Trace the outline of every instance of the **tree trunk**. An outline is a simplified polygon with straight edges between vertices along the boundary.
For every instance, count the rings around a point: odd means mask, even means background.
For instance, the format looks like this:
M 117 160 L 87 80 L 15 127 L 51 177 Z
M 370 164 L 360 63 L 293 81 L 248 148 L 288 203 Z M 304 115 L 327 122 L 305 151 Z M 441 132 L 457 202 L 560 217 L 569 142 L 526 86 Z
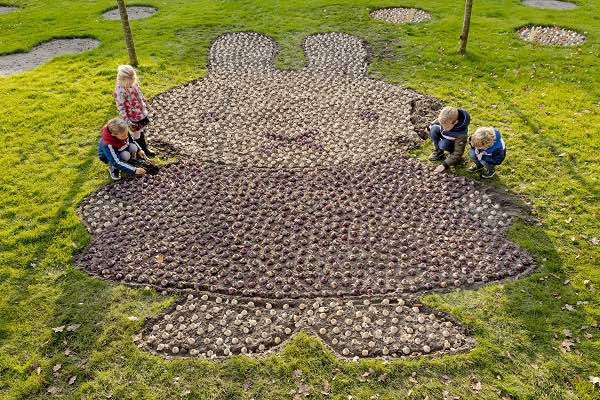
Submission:
M 120 17 L 124 34 L 125 41 L 131 66 L 137 66 L 138 62 L 133 39 L 129 23 L 126 6 L 125 4 L 125 0 L 117 0 L 118 10 L 119 8 Z
M 463 27 L 462 33 L 460 37 L 460 48 L 459 50 L 460 54 L 465 54 L 466 50 L 469 32 L 472 7 L 473 0 L 466 0 L 464 16 Z

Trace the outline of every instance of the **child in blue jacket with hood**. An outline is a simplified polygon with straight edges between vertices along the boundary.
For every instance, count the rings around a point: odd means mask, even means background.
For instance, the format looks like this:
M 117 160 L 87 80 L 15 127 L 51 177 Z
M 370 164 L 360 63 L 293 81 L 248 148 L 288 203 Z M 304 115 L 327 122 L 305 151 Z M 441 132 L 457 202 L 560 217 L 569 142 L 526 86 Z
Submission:
M 433 172 L 439 173 L 444 171 L 450 167 L 459 163 L 463 160 L 463 155 L 467 142 L 470 119 L 469 113 L 462 109 L 451 107 L 444 107 L 440 112 L 438 118 L 430 125 L 427 133 L 431 139 L 434 147 L 434 151 L 429 158 L 432 161 L 443 161 Z M 446 157 L 445 151 L 450 154 Z
M 504 161 L 506 154 L 506 147 L 499 130 L 491 127 L 479 127 L 470 139 L 471 150 L 469 152 L 470 159 L 474 162 L 473 166 L 468 169 L 473 172 L 484 170 L 480 173 L 482 178 L 492 178 L 495 174 L 495 167 Z

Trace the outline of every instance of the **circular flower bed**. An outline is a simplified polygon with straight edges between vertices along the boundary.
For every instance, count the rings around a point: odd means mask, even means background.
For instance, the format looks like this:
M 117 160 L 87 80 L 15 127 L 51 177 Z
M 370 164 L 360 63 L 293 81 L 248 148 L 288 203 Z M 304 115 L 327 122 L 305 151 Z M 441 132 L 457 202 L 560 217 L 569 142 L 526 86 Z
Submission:
M 585 36 L 577 32 L 558 27 L 529 26 L 531 27 L 524 27 L 518 31 L 518 35 L 522 40 L 542 45 L 563 46 L 575 46 L 583 44 L 586 40 Z
M 156 8 L 144 6 L 131 6 L 127 8 L 128 19 L 132 20 L 136 20 L 151 17 L 159 11 Z M 107 20 L 120 20 L 120 14 L 118 9 L 114 9 L 106 12 L 102 14 L 103 18 Z
M 0 6 L 0 15 L 14 12 L 18 10 L 18 7 L 10 6 Z
M 370 14 L 373 19 L 398 24 L 418 23 L 430 21 L 432 16 L 427 12 L 419 9 L 411 8 L 388 8 L 384 9 L 381 9 L 374 11 Z
M 523 4 L 529 7 L 545 9 L 562 10 L 571 10 L 577 8 L 576 4 L 568 2 L 555 0 L 523 0 Z
M 98 40 L 86 38 L 75 38 L 71 39 L 55 39 L 37 46 L 28 52 L 4 55 L 0 56 L 0 76 L 8 76 L 14 74 L 31 70 L 56 57 L 64 55 L 70 55 L 79 54 L 96 48 L 101 44 Z

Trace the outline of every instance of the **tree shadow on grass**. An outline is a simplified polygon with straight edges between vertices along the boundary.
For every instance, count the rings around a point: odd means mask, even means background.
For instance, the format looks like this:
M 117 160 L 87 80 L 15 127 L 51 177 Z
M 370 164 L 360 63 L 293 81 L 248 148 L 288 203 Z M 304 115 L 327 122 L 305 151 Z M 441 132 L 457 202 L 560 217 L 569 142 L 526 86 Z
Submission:
M 49 319 L 54 327 L 78 324 L 82 326 L 73 331 L 55 332 L 42 349 L 26 349 L 34 353 L 27 354 L 26 364 L 37 365 L 45 357 L 52 358 L 68 349 L 77 356 L 60 357 L 68 361 L 72 357 L 82 359 L 84 353 L 89 353 L 97 335 L 96 324 L 101 321 L 106 310 L 104 305 L 108 303 L 110 294 L 107 290 L 108 285 L 104 282 L 92 279 L 82 272 L 69 267 L 62 273 L 48 292 L 39 291 L 49 277 L 45 269 L 36 269 L 38 264 L 42 264 L 45 260 L 51 243 L 58 235 L 69 234 L 61 231 L 61 224 L 68 215 L 74 211 L 83 186 L 89 180 L 97 149 L 92 146 L 82 162 L 77 166 L 77 173 L 68 190 L 63 197 L 62 202 L 52 217 L 48 219 L 50 223 L 35 237 L 35 243 L 29 240 L 17 242 L 14 248 L 25 244 L 34 248 L 27 260 L 21 262 L 27 272 L 12 278 L 11 286 L 16 288 L 10 302 L 16 308 L 35 309 L 37 304 L 30 304 L 36 301 L 48 301 L 56 289 L 61 293 L 53 304 L 54 313 Z M 0 326 L 20 325 L 28 321 L 20 322 L 20 312 L 3 312 Z M 18 376 L 24 380 L 33 372 L 19 364 L 18 369 L 13 369 L 12 374 L 15 382 Z M 74 231 L 84 236 L 89 235 L 81 224 Z M 23 359 L 23 355 L 16 355 L 17 361 Z M 26 311 L 24 315 L 31 316 L 32 312 Z M 5 331 L 2 335 L 3 339 L 8 338 Z M 33 328 L 33 333 L 42 335 Z
M 508 109 L 517 115 L 523 124 L 529 128 L 533 134 L 529 136 L 537 142 L 536 147 L 546 148 L 556 159 L 561 160 L 560 165 L 566 167 L 567 172 L 571 178 L 580 183 L 583 188 L 596 198 L 600 197 L 600 187 L 582 176 L 576 169 L 577 164 L 576 160 L 568 157 L 561 157 L 561 152 L 554 144 L 551 139 L 542 133 L 541 128 L 541 124 L 533 118 L 528 116 L 515 102 L 510 100 L 511 96 L 496 85 L 490 84 L 493 89 L 501 95 L 505 99 Z

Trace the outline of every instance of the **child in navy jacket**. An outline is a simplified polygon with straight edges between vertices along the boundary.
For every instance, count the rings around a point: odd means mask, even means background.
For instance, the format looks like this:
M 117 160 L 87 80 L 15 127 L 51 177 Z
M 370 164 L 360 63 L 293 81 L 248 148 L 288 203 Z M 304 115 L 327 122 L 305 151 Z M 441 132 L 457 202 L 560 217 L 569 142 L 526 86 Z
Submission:
M 442 161 L 442 164 L 437 167 L 434 172 L 439 173 L 462 161 L 465 148 L 466 147 L 470 117 L 469 113 L 464 110 L 451 107 L 444 107 L 440 112 L 437 120 L 432 123 L 427 132 L 433 143 L 434 150 L 429 159 L 432 161 Z M 446 158 L 445 154 L 446 150 L 449 154 Z
M 137 158 L 146 159 L 146 156 L 141 148 L 129 135 L 127 123 L 120 119 L 116 118 L 109 121 L 102 131 L 101 137 L 99 142 L 98 153 L 100 161 L 109 165 L 109 172 L 112 179 L 116 181 L 120 179 L 120 172 L 122 171 L 129 174 L 141 176 L 147 172 L 144 168 L 136 167 L 128 163 L 129 160 Z
M 472 172 L 483 170 L 481 174 L 481 178 L 490 178 L 495 175 L 495 167 L 504 161 L 506 154 L 506 147 L 499 130 L 491 127 L 480 127 L 470 139 L 471 150 L 469 152 L 469 157 L 475 164 L 468 169 Z

